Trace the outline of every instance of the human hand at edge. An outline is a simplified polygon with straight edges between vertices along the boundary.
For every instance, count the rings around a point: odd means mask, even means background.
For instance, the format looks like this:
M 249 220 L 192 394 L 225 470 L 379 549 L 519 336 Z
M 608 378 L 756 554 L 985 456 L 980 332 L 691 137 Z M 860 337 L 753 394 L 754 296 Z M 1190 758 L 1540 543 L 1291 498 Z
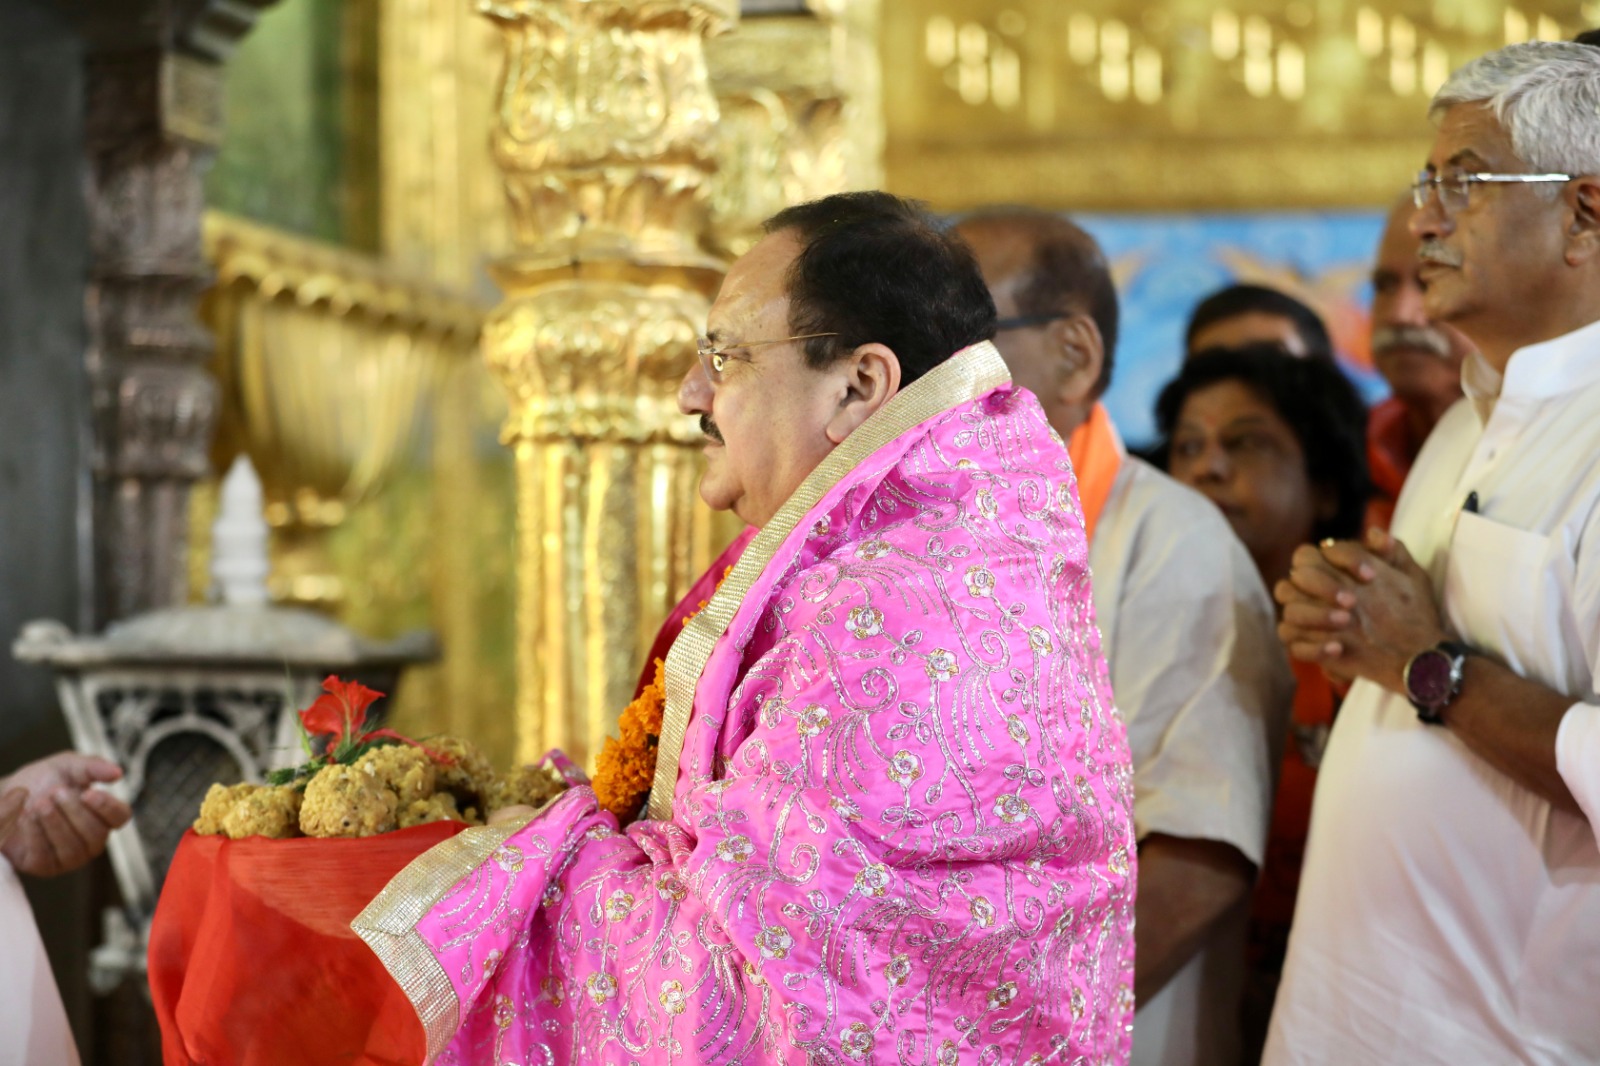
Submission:
M 121 769 L 109 760 L 67 750 L 23 766 L 3 782 L 5 789 L 26 789 L 27 801 L 9 837 L 0 842 L 0 852 L 17 870 L 39 877 L 55 876 L 83 866 L 103 851 L 110 832 L 131 820 L 132 810 L 126 803 L 94 785 L 121 779 Z
M 526 805 L 513 805 L 497 809 L 489 815 L 486 822 L 488 826 L 496 826 L 533 816 L 536 812 L 534 807 Z

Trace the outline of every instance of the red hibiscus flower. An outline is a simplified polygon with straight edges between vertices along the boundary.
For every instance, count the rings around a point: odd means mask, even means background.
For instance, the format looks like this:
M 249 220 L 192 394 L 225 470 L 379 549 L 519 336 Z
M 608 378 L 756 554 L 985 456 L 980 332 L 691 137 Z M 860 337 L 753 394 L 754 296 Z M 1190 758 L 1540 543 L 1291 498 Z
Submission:
M 369 706 L 384 694 L 355 681 L 349 681 L 330 675 L 323 683 L 324 693 L 308 708 L 300 712 L 301 723 L 308 736 L 327 736 L 326 754 L 334 762 L 343 762 L 359 747 L 380 738 L 421 747 L 414 742 L 389 729 L 363 730 Z

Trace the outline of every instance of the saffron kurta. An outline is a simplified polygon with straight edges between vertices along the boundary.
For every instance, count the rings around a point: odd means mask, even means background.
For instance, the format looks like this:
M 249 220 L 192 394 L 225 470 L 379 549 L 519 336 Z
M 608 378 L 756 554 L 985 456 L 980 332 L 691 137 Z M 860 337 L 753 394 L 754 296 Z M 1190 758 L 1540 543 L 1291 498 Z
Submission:
M 1132 1011 L 1134 861 L 1129 760 L 1094 622 L 1082 518 L 1066 453 L 1030 394 L 1013 389 L 992 345 L 962 351 L 907 388 L 830 455 L 752 542 L 708 606 L 691 620 L 667 659 L 667 718 L 650 817 L 622 831 L 581 786 L 524 824 L 468 830 L 419 859 L 355 923 L 415 1001 L 439 1061 L 454 1063 L 1121 1063 L 1127 1059 Z

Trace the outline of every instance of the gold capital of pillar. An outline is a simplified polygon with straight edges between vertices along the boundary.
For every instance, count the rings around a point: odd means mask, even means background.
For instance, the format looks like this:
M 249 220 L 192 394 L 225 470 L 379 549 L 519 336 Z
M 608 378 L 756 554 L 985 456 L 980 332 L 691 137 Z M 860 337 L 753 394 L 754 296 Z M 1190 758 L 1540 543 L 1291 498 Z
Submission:
M 487 360 L 511 396 L 511 411 L 503 432 L 509 444 L 593 443 L 598 442 L 696 444 L 701 436 L 691 420 L 678 413 L 675 397 L 707 306 L 700 292 L 666 285 L 646 287 L 622 281 L 586 280 L 549 281 L 507 298 L 490 317 L 483 340 Z
M 515 248 L 492 268 L 506 296 L 484 328 L 484 356 L 511 398 L 503 435 L 517 461 L 518 758 L 532 761 L 553 746 L 586 763 L 629 699 L 657 624 L 719 546 L 717 525 L 695 498 L 698 428 L 676 410 L 676 387 L 689 366 L 722 265 L 702 248 L 718 105 L 707 79 L 703 40 L 736 19 L 734 0 L 520 0 L 479 6 L 505 38 L 505 66 L 497 93 L 492 149 L 504 181 Z
M 504 180 L 517 250 L 501 266 L 522 274 L 600 261 L 696 269 L 720 275 L 720 264 L 699 247 L 707 203 L 706 177 L 715 169 L 710 146 L 718 117 L 718 104 L 708 81 L 703 40 L 731 26 L 737 16 L 736 0 L 487 0 L 479 7 L 502 31 L 507 57 L 497 96 L 492 148 Z

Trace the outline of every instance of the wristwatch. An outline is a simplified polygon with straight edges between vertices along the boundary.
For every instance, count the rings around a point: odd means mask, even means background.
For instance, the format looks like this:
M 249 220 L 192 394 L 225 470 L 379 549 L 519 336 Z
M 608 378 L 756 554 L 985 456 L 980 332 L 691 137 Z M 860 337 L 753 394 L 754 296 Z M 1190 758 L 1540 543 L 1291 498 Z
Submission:
M 1433 647 L 1416 654 L 1407 662 L 1403 673 L 1406 695 L 1416 710 L 1420 720 L 1428 724 L 1445 725 L 1441 713 L 1458 694 L 1461 688 L 1466 658 L 1473 652 L 1467 645 L 1446 639 Z

